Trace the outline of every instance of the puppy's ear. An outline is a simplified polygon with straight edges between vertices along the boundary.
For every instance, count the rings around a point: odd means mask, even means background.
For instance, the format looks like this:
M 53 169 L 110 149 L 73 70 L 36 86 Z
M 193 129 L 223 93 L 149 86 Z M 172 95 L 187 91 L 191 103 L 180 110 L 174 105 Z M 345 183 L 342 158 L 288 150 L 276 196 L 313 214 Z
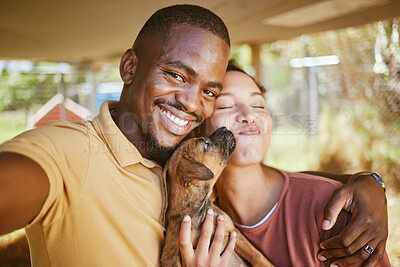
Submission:
M 186 186 L 189 183 L 194 180 L 202 180 L 204 181 L 212 179 L 214 176 L 213 172 L 210 169 L 200 162 L 191 159 L 186 157 L 183 157 L 179 162 L 177 168 L 177 175 L 180 180 L 180 182 Z

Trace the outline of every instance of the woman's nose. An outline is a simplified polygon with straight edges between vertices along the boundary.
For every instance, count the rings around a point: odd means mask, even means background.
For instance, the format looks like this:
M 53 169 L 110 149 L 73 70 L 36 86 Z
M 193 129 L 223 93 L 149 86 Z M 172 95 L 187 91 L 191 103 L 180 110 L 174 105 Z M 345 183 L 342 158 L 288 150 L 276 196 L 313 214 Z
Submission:
M 240 123 L 255 123 L 257 119 L 257 114 L 253 111 L 252 111 L 250 107 L 241 107 L 239 112 L 237 116 L 237 121 Z

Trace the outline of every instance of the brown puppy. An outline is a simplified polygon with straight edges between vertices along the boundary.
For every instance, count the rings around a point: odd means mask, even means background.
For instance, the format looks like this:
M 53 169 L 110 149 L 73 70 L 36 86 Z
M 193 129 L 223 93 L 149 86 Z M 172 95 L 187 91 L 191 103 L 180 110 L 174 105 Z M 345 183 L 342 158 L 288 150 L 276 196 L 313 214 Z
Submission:
M 217 129 L 209 138 L 193 138 L 186 141 L 179 146 L 165 166 L 164 171 L 164 175 L 166 175 L 168 192 L 168 208 L 166 214 L 166 238 L 161 260 L 163 266 L 181 266 L 181 261 L 179 247 L 179 235 L 181 223 L 185 215 L 190 215 L 192 219 L 192 243 L 196 245 L 200 235 L 202 226 L 208 209 L 214 209 L 215 218 L 218 214 L 224 215 L 225 229 L 224 248 L 229 240 L 229 236 L 233 231 L 237 231 L 237 238 L 235 251 L 229 266 L 274 266 L 256 249 L 252 245 L 234 226 L 232 220 L 221 210 L 210 201 L 210 197 L 215 183 L 217 179 L 226 165 L 229 157 L 234 150 L 235 146 L 235 140 L 233 134 L 224 127 Z

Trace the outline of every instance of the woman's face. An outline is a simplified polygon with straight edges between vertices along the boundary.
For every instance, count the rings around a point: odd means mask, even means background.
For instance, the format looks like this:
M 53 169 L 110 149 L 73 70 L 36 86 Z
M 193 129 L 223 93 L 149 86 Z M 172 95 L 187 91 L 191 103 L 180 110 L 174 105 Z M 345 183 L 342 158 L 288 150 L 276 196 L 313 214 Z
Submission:
M 239 165 L 247 165 L 257 163 L 262 161 L 269 147 L 271 135 L 272 120 L 266 108 L 264 100 L 259 88 L 249 76 L 243 73 L 236 71 L 228 71 L 225 75 L 223 82 L 223 89 L 216 99 L 214 113 L 210 118 L 207 125 L 207 135 L 224 125 L 234 133 L 236 141 L 236 148 L 230 159 L 230 164 Z

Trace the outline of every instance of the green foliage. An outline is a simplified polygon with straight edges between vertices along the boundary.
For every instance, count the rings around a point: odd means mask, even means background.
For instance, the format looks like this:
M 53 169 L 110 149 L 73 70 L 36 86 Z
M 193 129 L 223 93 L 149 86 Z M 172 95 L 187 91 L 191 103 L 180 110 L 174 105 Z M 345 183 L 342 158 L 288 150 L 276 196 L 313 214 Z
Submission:
M 395 19 L 392 23 L 380 22 L 357 28 L 351 28 L 338 31 L 337 38 L 330 36 L 329 43 L 325 41 L 325 33 L 314 36 L 322 43 L 326 42 L 328 48 L 333 43 L 332 51 L 340 51 L 341 57 L 341 63 L 330 73 L 340 81 L 335 84 L 335 80 L 328 76 L 325 84 L 330 90 L 324 95 L 320 94 L 320 101 L 324 103 L 320 110 L 320 118 L 321 169 L 330 171 L 343 172 L 353 172 L 361 170 L 367 170 L 379 172 L 393 188 L 400 191 L 400 164 L 400 152 L 398 148 L 400 144 L 400 117 L 399 64 L 396 60 L 398 41 L 398 27 Z
M 28 110 L 33 104 L 43 104 L 50 99 L 53 95 L 57 93 L 57 86 L 53 75 L 44 74 L 26 73 L 13 72 L 3 71 L 0 77 L 0 111 L 7 110 L 23 109 Z
M 251 50 L 249 45 L 239 45 L 241 46 L 236 46 L 232 47 L 230 54 L 230 58 L 234 58 L 240 66 L 246 67 L 250 66 L 251 62 Z
M 262 60 L 265 71 L 263 84 L 268 88 L 266 100 L 276 124 L 270 150 L 267 155 L 266 162 L 284 169 L 297 170 L 316 168 L 326 171 L 338 173 L 355 172 L 363 170 L 375 171 L 381 174 L 389 185 L 400 190 L 400 111 L 400 52 L 398 22 L 395 18 L 392 22 L 378 22 L 359 27 L 302 36 L 291 40 L 262 45 Z M 306 129 L 294 130 L 300 125 L 290 118 L 292 114 L 299 114 L 300 92 L 307 85 L 308 69 L 293 69 L 288 65 L 291 58 L 307 56 L 337 55 L 340 59 L 340 65 L 318 67 L 319 91 L 319 131 L 318 135 L 319 151 L 315 149 L 313 136 L 307 136 Z M 375 72 L 377 63 L 380 70 Z

